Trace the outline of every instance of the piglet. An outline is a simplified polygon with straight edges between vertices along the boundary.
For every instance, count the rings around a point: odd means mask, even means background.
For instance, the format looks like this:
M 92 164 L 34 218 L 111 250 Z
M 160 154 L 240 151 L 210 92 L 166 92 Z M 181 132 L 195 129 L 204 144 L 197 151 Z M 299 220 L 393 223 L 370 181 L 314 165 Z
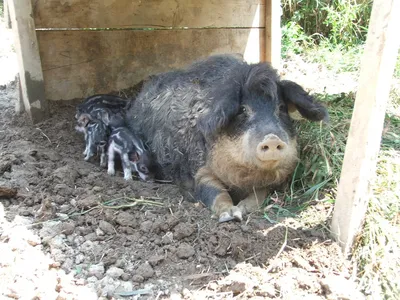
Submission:
M 150 171 L 150 167 L 152 163 L 149 152 L 144 146 L 143 141 L 126 127 L 118 127 L 113 129 L 112 129 L 108 144 L 108 175 L 115 175 L 115 164 L 114 166 L 115 153 L 118 153 L 121 158 L 122 165 L 124 173 L 124 180 L 132 180 L 132 169 L 137 172 L 143 181 L 153 181 L 153 175 Z
M 83 103 L 77 106 L 77 109 L 75 117 L 78 120 L 81 115 L 86 113 L 91 114 L 92 111 L 98 108 L 106 108 L 110 110 L 114 113 L 114 112 L 118 112 L 124 109 L 128 102 L 128 101 L 114 95 L 102 94 L 98 94 L 86 98 Z
M 85 137 L 86 147 L 84 153 L 85 157 L 84 160 L 87 161 L 96 153 L 99 154 L 100 152 L 100 166 L 105 168 L 106 164 L 106 148 L 109 135 L 109 131 L 107 126 L 103 122 L 96 120 L 90 120 L 86 125 Z

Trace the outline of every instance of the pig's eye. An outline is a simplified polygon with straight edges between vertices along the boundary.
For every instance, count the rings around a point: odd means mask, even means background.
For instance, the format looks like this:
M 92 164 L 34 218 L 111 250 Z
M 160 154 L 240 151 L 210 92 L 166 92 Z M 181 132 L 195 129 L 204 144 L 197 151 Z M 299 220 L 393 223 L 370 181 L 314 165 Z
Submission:
M 279 111 L 283 112 L 287 112 L 287 108 L 286 105 L 281 103 L 280 105 L 279 103 Z
M 239 107 L 238 115 L 242 114 L 246 112 L 246 107 L 242 105 L 242 106 Z

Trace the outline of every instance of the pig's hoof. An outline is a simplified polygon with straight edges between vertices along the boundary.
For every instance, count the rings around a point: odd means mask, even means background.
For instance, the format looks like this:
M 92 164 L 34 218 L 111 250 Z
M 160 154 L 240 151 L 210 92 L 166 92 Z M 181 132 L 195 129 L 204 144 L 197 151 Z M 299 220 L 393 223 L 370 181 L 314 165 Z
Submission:
M 235 220 L 236 221 L 242 221 L 243 219 L 241 210 L 237 207 L 236 208 L 235 206 L 231 208 L 229 212 L 224 212 L 219 215 L 219 223 L 221 223 Z
M 113 176 L 115 175 L 115 170 L 111 170 L 113 169 L 110 170 L 109 168 L 108 172 L 107 170 L 108 175 Z
M 100 167 L 104 168 L 108 165 L 106 163 L 100 163 Z
M 127 182 L 128 181 L 132 180 L 132 176 L 124 176 L 124 178 Z

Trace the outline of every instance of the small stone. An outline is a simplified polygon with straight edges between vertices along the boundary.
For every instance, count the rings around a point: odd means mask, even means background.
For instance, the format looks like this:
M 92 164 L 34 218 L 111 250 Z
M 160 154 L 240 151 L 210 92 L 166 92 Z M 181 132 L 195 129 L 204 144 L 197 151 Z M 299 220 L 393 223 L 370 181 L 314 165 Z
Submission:
M 122 269 L 115 267 L 111 267 L 107 270 L 106 274 L 112 278 L 116 279 L 120 277 L 124 272 Z
M 155 255 L 151 257 L 148 259 L 148 263 L 149 262 L 152 267 L 153 265 L 153 267 L 157 265 L 164 260 L 164 256 L 159 255 Z
M 93 207 L 97 205 L 100 200 L 99 196 L 91 195 L 83 199 L 77 199 L 76 201 L 76 205 L 78 208 L 82 208 L 85 209 Z
M 136 274 L 141 276 L 146 279 L 149 278 L 150 278 L 154 275 L 154 271 L 150 264 L 147 262 L 146 262 L 141 265 L 140 265 L 136 271 Z
M 127 292 L 131 292 L 133 290 L 133 286 L 131 282 L 126 280 L 127 281 L 120 282 L 120 285 L 116 288 L 115 293 Z
M 93 233 L 90 233 L 86 235 L 84 236 L 86 237 L 84 237 L 86 241 L 96 241 L 98 239 L 98 235 L 96 233 L 92 232 Z
M 144 277 L 140 275 L 134 275 L 131 280 L 132 280 L 132 282 L 140 283 L 144 282 Z
M 162 238 L 162 243 L 166 245 L 169 244 L 171 244 L 173 241 L 173 233 L 171 232 L 167 232 Z
M 184 223 L 181 223 L 174 227 L 174 236 L 176 240 L 180 240 L 191 235 L 195 232 L 195 228 L 192 226 L 188 224 Z
M 92 253 L 93 251 L 94 245 L 92 241 L 87 241 L 83 243 L 81 247 L 81 251 L 83 251 L 85 253 Z
M 115 262 L 115 266 L 119 268 L 124 268 L 126 264 L 126 261 L 123 259 L 119 259 Z
M 143 232 L 148 233 L 152 230 L 152 228 L 153 222 L 149 220 L 145 221 L 140 224 L 140 228 Z
M 194 255 L 195 254 L 195 250 L 194 249 L 191 245 L 187 244 L 183 243 L 185 244 L 181 244 L 177 249 L 176 255 L 180 258 L 182 259 L 186 259 Z
M 85 255 L 81 254 L 78 254 L 75 258 L 75 262 L 76 264 L 80 264 L 84 262 L 85 258 Z
M 104 273 L 104 268 L 103 264 L 99 264 L 95 265 L 91 265 L 88 270 L 90 276 L 95 276 L 99 279 L 101 279 L 103 277 Z
M 113 226 L 109 223 L 105 221 L 101 220 L 99 223 L 99 227 L 104 233 L 109 234 L 115 234 L 115 230 Z
M 104 236 L 105 234 L 100 228 L 96 228 L 96 231 L 95 232 L 97 236 Z
M 60 234 L 60 235 L 55 236 L 47 243 L 50 245 L 51 249 L 61 249 L 61 250 L 65 249 L 65 236 Z
M 100 192 L 104 189 L 103 188 L 98 186 L 94 186 L 92 189 L 93 192 Z
M 62 227 L 61 232 L 66 235 L 70 235 L 74 232 L 75 228 L 75 226 L 74 222 L 64 222 L 62 225 Z
M 129 226 L 135 223 L 135 219 L 134 215 L 131 214 L 127 212 L 121 212 L 117 215 L 116 222 L 120 225 L 125 226 Z
M 121 279 L 125 281 L 128 281 L 129 280 L 131 276 L 127 273 L 124 272 L 121 276 Z

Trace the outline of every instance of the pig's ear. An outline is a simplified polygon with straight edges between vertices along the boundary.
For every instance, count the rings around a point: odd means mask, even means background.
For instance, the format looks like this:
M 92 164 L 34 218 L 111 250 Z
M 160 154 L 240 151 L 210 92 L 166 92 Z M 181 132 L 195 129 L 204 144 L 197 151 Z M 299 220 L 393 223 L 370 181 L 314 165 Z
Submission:
M 322 120 L 326 122 L 329 121 L 329 117 L 327 109 L 321 104 L 315 101 L 315 99 L 304 90 L 301 86 L 296 83 L 292 81 L 287 80 L 283 80 L 279 82 L 279 88 L 280 94 L 288 107 L 289 114 L 291 115 L 297 111 L 305 118 L 312 121 L 320 121 Z
M 216 135 L 220 129 L 229 124 L 230 120 L 238 113 L 240 105 L 241 89 L 241 83 L 229 77 L 226 82 L 212 90 L 211 95 L 212 101 L 204 102 L 204 106 L 197 109 L 198 116 L 197 127 L 203 134 L 206 139 Z

